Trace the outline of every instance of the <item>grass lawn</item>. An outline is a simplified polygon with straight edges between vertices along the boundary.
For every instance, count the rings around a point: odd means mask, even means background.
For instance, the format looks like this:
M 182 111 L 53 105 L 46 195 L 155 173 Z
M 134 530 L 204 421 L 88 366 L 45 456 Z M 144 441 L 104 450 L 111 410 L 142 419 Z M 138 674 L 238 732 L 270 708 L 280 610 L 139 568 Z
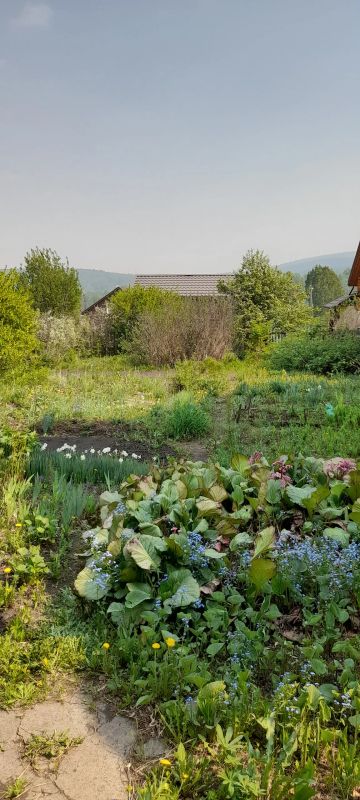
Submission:
M 35 428 L 45 434 L 54 430 L 70 436 L 74 422 L 83 423 L 86 431 L 96 433 L 95 425 L 100 422 L 130 425 L 135 438 L 158 445 L 169 439 L 203 439 L 209 453 L 227 464 L 233 452 L 241 451 L 248 455 L 260 449 L 270 460 L 280 453 L 294 454 L 300 451 L 328 457 L 333 455 L 360 456 L 360 377 L 336 377 L 328 378 L 298 374 L 292 376 L 281 373 L 272 373 L 259 362 L 243 362 L 218 363 L 210 359 L 201 366 L 191 363 L 177 370 L 141 370 L 132 368 L 123 356 L 85 360 L 68 369 L 47 371 L 38 382 L 35 377 L 30 383 L 19 384 L 19 380 L 9 380 L 0 387 L 0 425 L 28 429 Z M 178 431 L 176 426 L 167 425 L 165 418 L 179 395 L 179 389 L 191 394 L 192 398 L 204 407 L 211 420 L 207 429 L 197 431 L 196 425 Z

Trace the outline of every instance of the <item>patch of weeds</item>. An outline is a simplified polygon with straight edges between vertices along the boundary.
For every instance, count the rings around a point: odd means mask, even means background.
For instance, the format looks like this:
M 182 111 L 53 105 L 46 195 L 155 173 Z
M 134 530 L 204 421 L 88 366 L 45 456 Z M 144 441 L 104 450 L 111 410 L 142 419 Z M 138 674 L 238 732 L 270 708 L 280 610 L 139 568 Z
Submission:
M 204 404 L 197 402 L 188 392 L 183 392 L 176 396 L 171 402 L 164 406 L 158 405 L 150 412 L 148 422 L 150 430 L 157 439 L 172 439 L 176 440 L 197 439 L 202 437 L 208 433 L 211 425 L 210 416 Z
M 26 605 L 18 615 L 13 618 L 1 640 L 0 659 L 0 707 L 8 707 L 17 703 L 28 705 L 45 695 L 48 685 L 61 675 L 84 668 L 86 661 L 83 636 L 75 635 L 59 632 L 55 635 L 49 635 L 49 620 L 52 611 L 48 609 L 48 618 L 43 618 L 41 624 L 30 623 L 31 611 Z
M 57 759 L 57 761 L 67 752 L 73 747 L 79 745 L 83 741 L 83 737 L 71 737 L 67 731 L 54 731 L 51 735 L 44 732 L 37 734 L 31 734 L 31 735 L 25 746 L 25 757 L 30 761 L 31 765 L 36 765 L 37 759 L 41 757 L 49 759 Z
M 17 778 L 6 787 L 5 791 L 2 796 L 3 800 L 12 800 L 15 798 L 19 798 L 26 790 L 28 785 L 28 781 L 22 776 L 18 776 Z
M 55 421 L 55 416 L 53 412 L 45 412 L 40 424 L 41 425 L 41 429 L 44 435 L 46 435 L 52 431 L 54 427 Z

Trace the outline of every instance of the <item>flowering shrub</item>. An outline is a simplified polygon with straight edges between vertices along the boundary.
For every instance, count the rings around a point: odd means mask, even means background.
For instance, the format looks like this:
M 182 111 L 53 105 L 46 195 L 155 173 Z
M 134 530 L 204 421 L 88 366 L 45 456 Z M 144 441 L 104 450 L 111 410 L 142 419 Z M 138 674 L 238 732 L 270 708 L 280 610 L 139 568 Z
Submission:
M 84 344 L 89 332 L 89 324 L 87 319 L 82 316 L 78 319 L 73 316 L 55 316 L 49 312 L 40 315 L 39 324 L 38 337 L 42 346 L 44 361 L 49 364 L 56 364 L 67 358 L 68 359 L 79 354 L 84 354 Z

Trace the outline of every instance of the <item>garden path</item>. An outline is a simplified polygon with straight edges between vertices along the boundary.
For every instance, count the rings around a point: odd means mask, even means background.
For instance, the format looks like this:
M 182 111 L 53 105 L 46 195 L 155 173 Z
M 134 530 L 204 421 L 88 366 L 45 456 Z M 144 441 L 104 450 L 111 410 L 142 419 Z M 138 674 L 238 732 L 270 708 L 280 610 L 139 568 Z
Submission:
M 26 709 L 17 708 L 9 711 L 0 710 L 0 798 L 4 795 L 7 787 L 20 776 L 28 783 L 21 796 L 25 800 L 106 800 L 127 800 L 130 777 L 130 761 L 137 743 L 137 730 L 135 722 L 123 716 L 116 715 L 111 706 L 104 702 L 94 702 L 91 696 L 76 688 L 61 701 L 49 699 Z M 25 757 L 25 745 L 32 734 L 51 734 L 55 732 L 67 732 L 71 738 L 81 737 L 82 741 L 67 751 L 59 760 L 42 758 L 31 764 Z M 164 750 L 160 739 L 150 739 L 143 747 L 143 754 L 146 750 L 149 756 L 159 756 Z

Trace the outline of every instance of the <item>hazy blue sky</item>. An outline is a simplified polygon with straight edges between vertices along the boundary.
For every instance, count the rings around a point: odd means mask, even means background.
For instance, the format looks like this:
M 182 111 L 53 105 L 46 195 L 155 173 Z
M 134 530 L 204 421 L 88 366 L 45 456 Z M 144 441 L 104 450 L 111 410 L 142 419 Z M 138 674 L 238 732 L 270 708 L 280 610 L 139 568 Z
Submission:
M 355 249 L 360 236 L 360 0 L 48 0 L 0 0 L 0 265 L 18 265 L 27 249 L 35 245 L 54 247 L 75 266 L 102 268 L 123 272 L 230 271 L 249 247 L 264 249 L 275 263 L 322 253 Z

